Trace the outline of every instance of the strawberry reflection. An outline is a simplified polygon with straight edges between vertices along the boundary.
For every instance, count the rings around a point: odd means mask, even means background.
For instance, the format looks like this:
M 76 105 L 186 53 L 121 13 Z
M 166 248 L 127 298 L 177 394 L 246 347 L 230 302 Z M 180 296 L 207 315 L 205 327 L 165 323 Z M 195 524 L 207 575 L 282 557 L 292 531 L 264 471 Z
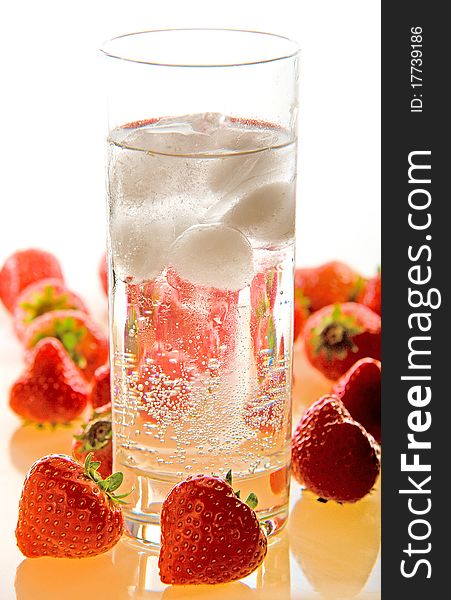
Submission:
M 289 524 L 290 545 L 294 556 L 314 589 L 327 599 L 352 599 L 362 590 L 368 579 L 378 555 L 380 542 L 380 494 L 377 490 L 357 503 L 340 505 L 334 502 L 320 503 L 312 493 L 304 492 L 292 511 Z
M 121 541 L 113 551 L 92 558 L 76 559 L 56 559 L 52 558 L 26 559 L 19 565 L 16 574 L 15 586 L 17 600 L 79 600 L 83 598 L 108 598 L 112 600 L 129 600 L 128 590 L 130 583 L 136 579 L 139 565 L 139 554 Z
M 10 459 L 15 468 L 21 473 L 25 474 L 36 460 L 48 454 L 57 453 L 62 453 L 71 455 L 71 449 L 73 433 L 79 426 L 73 424 L 69 427 L 59 425 L 52 429 L 49 425 L 44 428 L 39 428 L 35 425 L 31 424 L 17 428 L 11 438 L 9 444 Z
M 124 537 L 111 552 L 96 557 L 83 559 L 64 559 L 44 558 L 23 560 L 17 569 L 15 585 L 17 600 L 80 600 L 80 598 L 94 598 L 114 600 L 175 600 L 179 599 L 216 600 L 228 600 L 232 597 L 238 597 L 242 600 L 272 600 L 276 598 L 281 600 L 290 599 L 290 579 L 288 535 L 283 531 L 268 547 L 268 553 L 262 566 L 244 580 L 215 586 L 166 586 L 160 582 L 158 567 L 158 551 L 144 551 L 142 547 Z

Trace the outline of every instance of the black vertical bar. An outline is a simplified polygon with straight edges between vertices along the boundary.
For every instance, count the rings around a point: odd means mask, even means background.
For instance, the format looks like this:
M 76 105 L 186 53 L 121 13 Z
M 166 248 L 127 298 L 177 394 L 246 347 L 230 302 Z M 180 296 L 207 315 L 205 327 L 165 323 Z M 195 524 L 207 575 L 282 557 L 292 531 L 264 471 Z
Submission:
M 449 3 L 413 0 L 402 2 L 382 1 L 382 217 L 383 361 L 382 598 L 393 600 L 400 598 L 441 600 L 450 594 L 445 577 L 448 567 L 447 539 L 451 532 L 450 506 L 451 465 L 448 441 L 451 437 L 451 364 L 448 340 L 451 329 L 447 318 L 451 272 L 449 213 L 451 206 L 451 196 L 447 179 L 451 157 L 446 142 L 451 132 L 448 94 L 451 50 L 451 26 L 445 15 Z

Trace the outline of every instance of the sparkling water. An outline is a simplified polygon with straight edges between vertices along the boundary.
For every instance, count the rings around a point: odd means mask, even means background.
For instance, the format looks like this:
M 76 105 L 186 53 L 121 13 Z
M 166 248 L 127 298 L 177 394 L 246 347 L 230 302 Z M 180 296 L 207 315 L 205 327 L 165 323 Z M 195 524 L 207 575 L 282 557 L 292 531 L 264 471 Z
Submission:
M 295 198 L 295 143 L 284 131 L 268 123 L 242 120 L 211 113 L 130 123 L 109 133 L 109 186 L 110 249 L 113 274 L 111 306 L 115 449 L 115 468 L 124 472 L 127 487 L 134 490 L 125 509 L 128 529 L 136 537 L 157 543 L 160 504 L 175 483 L 192 474 L 233 472 L 234 486 L 244 496 L 253 490 L 259 498 L 258 513 L 269 529 L 278 529 L 286 519 L 288 498 L 291 420 L 291 368 Z

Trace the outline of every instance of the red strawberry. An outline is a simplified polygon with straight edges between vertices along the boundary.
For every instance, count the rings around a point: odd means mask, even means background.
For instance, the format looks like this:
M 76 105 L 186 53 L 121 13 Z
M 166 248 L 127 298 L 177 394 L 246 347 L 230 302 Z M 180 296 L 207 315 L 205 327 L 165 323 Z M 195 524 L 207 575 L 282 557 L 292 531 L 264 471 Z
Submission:
M 341 262 L 333 261 L 324 264 L 314 268 L 308 268 L 296 269 L 295 274 L 295 289 L 302 289 L 303 295 L 309 300 L 311 312 L 314 312 L 330 304 L 354 300 L 358 292 L 362 280 L 359 274 L 347 265 Z
M 72 447 L 72 454 L 74 458 L 83 464 L 88 454 L 92 452 L 92 459 L 100 463 L 98 471 L 106 479 L 112 472 L 112 427 L 111 410 L 103 410 L 95 413 L 91 418 L 74 437 Z
M 375 277 L 368 280 L 365 284 L 362 290 L 358 296 L 356 300 L 369 308 L 381 316 L 381 273 L 379 272 Z
M 304 337 L 306 352 L 311 364 L 324 374 L 328 378 L 333 380 L 337 379 L 342 375 L 358 360 L 365 357 L 380 359 L 381 329 L 381 319 L 378 315 L 363 305 L 351 302 L 342 304 L 331 305 L 323 308 L 310 316 L 305 326 Z
M 308 409 L 296 428 L 292 441 L 292 471 L 294 476 L 300 483 L 323 499 L 341 502 L 357 502 L 372 490 L 380 471 L 380 449 L 374 439 L 360 424 L 353 420 L 341 401 L 334 396 L 330 395 L 321 398 Z
M 107 551 L 119 541 L 123 531 L 123 515 L 120 506 L 126 494 L 116 496 L 114 492 L 122 483 L 122 473 L 116 473 L 103 480 L 97 470 L 99 466 L 99 462 L 91 462 L 91 455 L 87 457 L 84 467 L 69 456 L 55 454 L 43 457 L 34 463 L 27 475 L 20 500 L 18 521 L 16 531 L 17 544 L 22 553 L 29 558 L 48 556 L 59 558 L 81 558 L 97 555 Z
M 381 441 L 381 363 L 377 360 L 370 358 L 364 358 L 355 363 L 334 385 L 331 392 L 340 399 L 350 413 L 353 419 L 359 422 L 376 440 L 379 444 Z
M 31 348 L 41 339 L 47 337 L 54 337 L 60 340 L 75 363 L 89 382 L 92 378 L 96 369 L 108 360 L 108 342 L 100 328 L 85 314 L 79 311 L 62 310 L 49 312 L 36 318 L 28 328 L 24 340 L 25 348 Z
M 63 280 L 63 276 L 59 262 L 53 255 L 42 250 L 34 249 L 19 251 L 8 257 L 0 271 L 0 298 L 9 312 L 13 311 L 18 297 L 21 291 L 31 284 L 42 279 L 55 278 Z
M 256 505 L 256 497 L 251 493 L 246 501 L 249 505 L 240 500 L 228 482 L 213 476 L 198 475 L 189 478 L 176 485 L 162 504 L 161 517 L 161 549 L 159 559 L 160 578 L 163 583 L 174 584 L 213 584 L 230 582 L 247 576 L 261 564 L 267 552 L 267 541 L 253 509 Z
M 110 369 L 109 363 L 96 368 L 92 382 L 92 386 L 89 399 L 92 407 L 95 409 L 105 406 L 111 403 Z
M 101 259 L 100 263 L 99 264 L 99 275 L 101 284 L 105 294 L 108 294 L 108 285 L 107 264 L 107 259 L 106 254 L 104 254 Z
M 23 339 L 27 328 L 34 319 L 48 312 L 56 310 L 73 309 L 86 313 L 88 312 L 85 305 L 79 296 L 67 289 L 63 281 L 59 279 L 44 279 L 31 284 L 24 289 L 19 296 L 13 313 L 14 319 L 14 327 L 19 339 Z
M 86 407 L 88 399 L 88 387 L 85 380 L 73 363 L 62 345 L 59 341 L 53 338 L 47 338 L 40 341 L 33 350 L 30 356 L 30 361 L 24 372 L 11 388 L 9 402 L 13 411 L 24 419 L 40 423 L 66 423 L 80 416 Z

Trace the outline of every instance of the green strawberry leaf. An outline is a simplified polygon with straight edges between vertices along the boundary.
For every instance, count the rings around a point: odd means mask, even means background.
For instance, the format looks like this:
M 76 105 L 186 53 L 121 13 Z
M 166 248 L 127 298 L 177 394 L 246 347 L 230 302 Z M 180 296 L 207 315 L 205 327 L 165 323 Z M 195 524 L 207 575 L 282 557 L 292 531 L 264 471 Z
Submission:
M 311 303 L 308 297 L 304 295 L 303 290 L 300 288 L 295 288 L 294 293 L 294 297 L 296 302 L 305 309 L 308 310 L 310 307 Z
M 114 491 L 119 488 L 123 481 L 123 474 L 119 472 L 114 473 L 104 480 L 98 472 L 98 469 L 101 463 L 97 461 L 93 461 L 92 458 L 93 454 L 89 453 L 85 459 L 84 470 L 86 476 L 88 477 L 98 485 L 114 503 L 127 504 L 123 499 L 131 494 L 133 490 L 127 493 L 119 495 L 114 494 Z
M 232 471 L 230 468 L 226 475 L 225 479 L 227 483 L 231 486 L 232 486 Z
M 245 502 L 250 508 L 254 510 L 257 507 L 258 503 L 258 499 L 255 493 L 251 492 L 248 496 Z
M 362 291 L 365 285 L 366 281 L 362 276 L 358 276 L 358 277 L 355 284 L 353 289 L 348 299 L 350 301 L 356 301 L 359 295 Z
M 123 473 L 121 472 L 116 472 L 111 475 L 104 480 L 103 483 L 105 487 L 105 490 L 112 492 L 119 488 L 123 481 Z

